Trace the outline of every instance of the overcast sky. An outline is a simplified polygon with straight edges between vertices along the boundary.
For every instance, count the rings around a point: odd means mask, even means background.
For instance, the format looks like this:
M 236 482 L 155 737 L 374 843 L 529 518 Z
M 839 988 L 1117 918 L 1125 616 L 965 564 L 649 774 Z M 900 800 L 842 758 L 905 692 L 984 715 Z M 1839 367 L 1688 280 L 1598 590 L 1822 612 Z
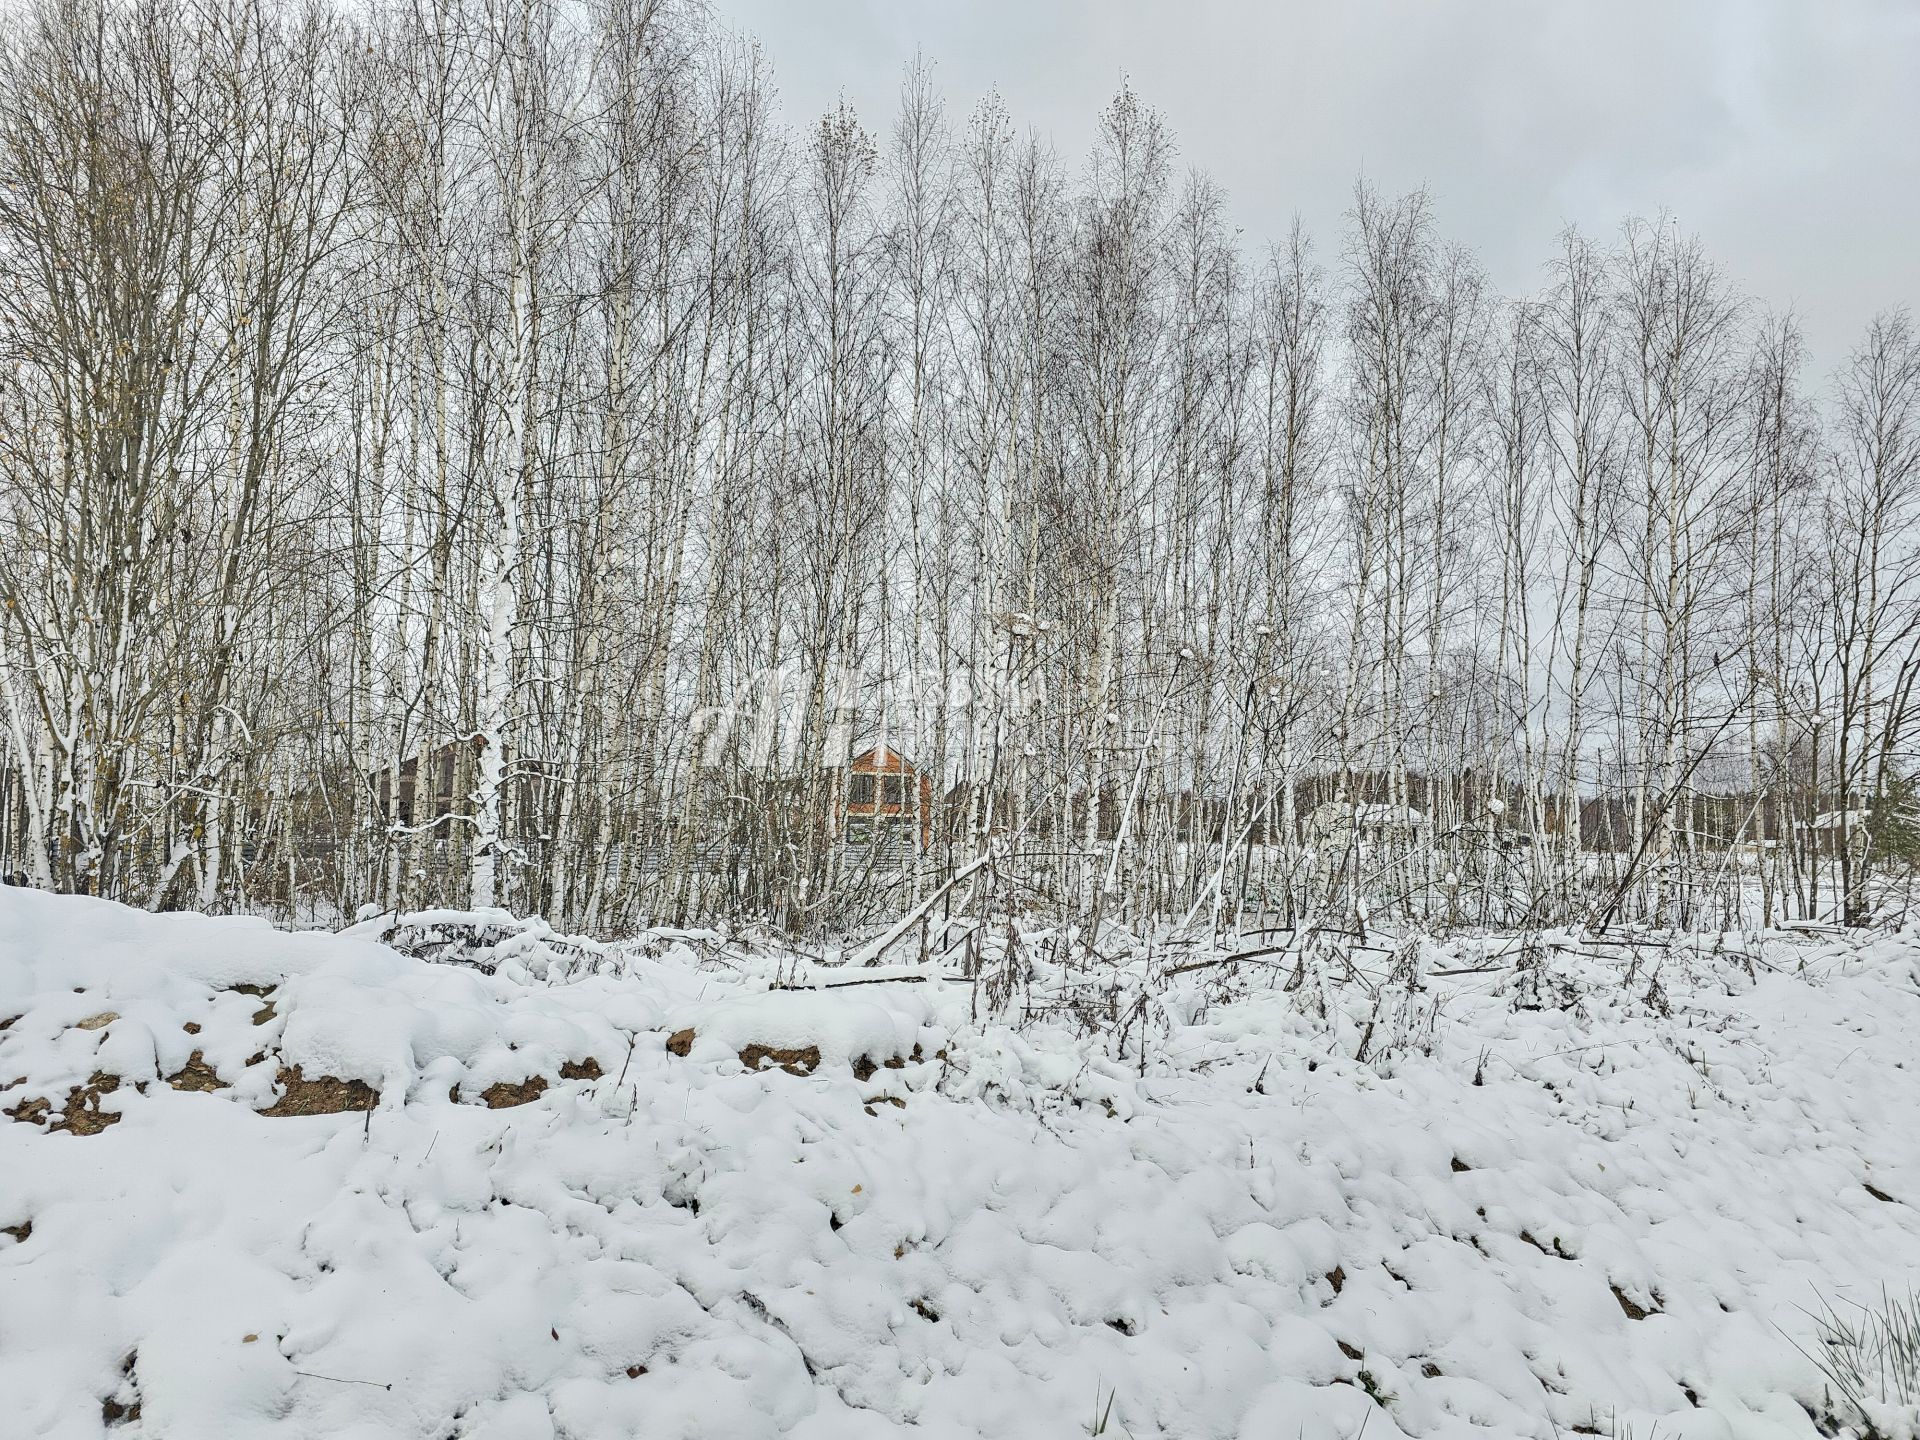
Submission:
M 1769 305 L 1799 310 L 1822 369 L 1840 361 L 1874 310 L 1899 303 L 1920 310 L 1920 0 L 1162 0 L 711 0 L 721 22 L 761 37 L 774 64 L 788 122 L 807 122 L 845 93 L 872 130 L 884 133 L 896 105 L 901 69 L 919 48 L 929 56 L 956 122 L 995 86 L 1018 124 L 1038 128 L 1078 168 L 1099 109 L 1125 76 L 1173 125 L 1185 163 L 1209 170 L 1229 191 L 1234 219 L 1255 243 L 1278 237 L 1298 212 L 1328 257 L 1337 249 L 1352 185 L 1362 172 L 1385 191 L 1428 186 L 1444 233 L 1472 245 L 1505 291 L 1532 287 L 1557 231 L 1568 221 L 1611 235 L 1624 215 L 1669 210 L 1705 240 L 1742 290 Z

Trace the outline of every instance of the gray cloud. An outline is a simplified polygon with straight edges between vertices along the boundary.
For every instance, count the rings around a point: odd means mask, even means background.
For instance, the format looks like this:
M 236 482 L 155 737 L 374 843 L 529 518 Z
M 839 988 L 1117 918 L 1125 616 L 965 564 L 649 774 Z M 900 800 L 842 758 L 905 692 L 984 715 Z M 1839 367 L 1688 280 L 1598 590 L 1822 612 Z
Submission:
M 1070 160 L 1085 152 L 1096 113 L 1124 76 L 1170 119 L 1187 162 L 1212 172 L 1231 193 L 1233 214 L 1255 242 L 1280 235 L 1298 212 L 1327 252 L 1337 248 L 1353 180 L 1362 173 L 1389 191 L 1428 185 L 1445 232 L 1477 249 L 1503 289 L 1528 288 L 1562 224 L 1609 234 L 1626 214 L 1669 210 L 1706 240 L 1740 286 L 1767 305 L 1800 310 L 1820 366 L 1836 364 L 1875 309 L 1920 301 L 1920 5 L 1908 0 L 1331 0 L 1259 4 L 1256 0 L 714 0 L 720 21 L 762 37 L 775 64 L 789 121 L 805 121 L 845 94 L 873 129 L 883 130 L 893 114 L 901 70 L 918 48 L 930 57 L 956 118 L 994 86 L 1018 121 L 1049 135 Z

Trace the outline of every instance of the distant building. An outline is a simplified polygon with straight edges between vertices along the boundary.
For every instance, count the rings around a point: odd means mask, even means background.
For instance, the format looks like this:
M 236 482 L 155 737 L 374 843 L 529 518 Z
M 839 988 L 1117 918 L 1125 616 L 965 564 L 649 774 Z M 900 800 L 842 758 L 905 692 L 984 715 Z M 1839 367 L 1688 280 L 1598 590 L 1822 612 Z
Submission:
M 919 848 L 925 850 L 931 845 L 932 782 L 909 759 L 881 745 L 856 756 L 850 763 L 845 808 L 849 833 L 857 828 L 878 829 L 912 834 L 917 825 Z
M 1376 803 L 1357 804 L 1337 801 L 1322 804 L 1313 810 L 1308 819 L 1308 829 L 1311 835 L 1323 841 L 1344 844 L 1356 838 L 1363 844 L 1373 844 L 1386 839 L 1405 837 L 1425 828 L 1428 822 L 1425 813 L 1413 807 Z
M 460 768 L 462 748 L 477 757 L 480 747 L 476 742 L 454 740 L 431 747 L 425 753 L 404 759 L 397 767 L 390 764 L 373 771 L 368 780 L 375 789 L 381 814 L 391 825 L 422 826 L 460 811 L 469 797 L 455 788 L 469 781 Z
M 1797 827 L 1801 844 L 1812 855 L 1827 857 L 1839 857 L 1845 853 L 1855 831 L 1866 829 L 1870 822 L 1870 812 L 1864 807 L 1818 813 L 1811 822 L 1801 822 Z

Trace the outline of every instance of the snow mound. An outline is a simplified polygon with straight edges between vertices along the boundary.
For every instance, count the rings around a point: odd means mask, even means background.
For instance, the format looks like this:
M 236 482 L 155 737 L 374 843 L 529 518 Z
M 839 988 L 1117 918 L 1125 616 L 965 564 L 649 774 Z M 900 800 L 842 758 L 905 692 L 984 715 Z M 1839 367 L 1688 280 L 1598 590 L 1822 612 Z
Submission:
M 676 1035 L 692 1034 L 685 1046 L 692 1059 L 723 1062 L 731 1055 L 747 1065 L 752 1050 L 789 1054 L 814 1052 L 804 1066 L 852 1067 L 932 1054 L 945 1045 L 945 1031 L 935 1023 L 934 1009 L 927 985 L 902 984 L 896 987 L 849 987 L 839 990 L 778 990 L 734 995 L 675 1014 L 670 1022 Z
M 525 982 L 561 983 L 588 975 L 618 973 L 621 961 L 610 948 L 586 937 L 560 934 L 539 917 L 521 918 L 499 909 L 464 911 L 440 909 L 405 913 L 384 929 L 380 938 L 396 951 L 415 958 L 463 966 Z
M 220 1437 L 224 1440 L 603 1440 L 617 1436 L 1072 1436 L 1256 1437 L 1551 1437 L 1573 1433 L 1723 1440 L 1812 1440 L 1829 1397 L 1817 1363 L 1820 1315 L 1920 1276 L 1920 997 L 1912 941 L 1767 947 L 1743 959 L 1671 949 L 1623 964 L 1583 944 L 1407 946 L 1375 980 L 1203 990 L 1197 970 L 1163 986 L 1145 1054 L 1088 1031 L 1042 992 L 1073 979 L 1032 967 L 1026 1018 L 989 1013 L 969 986 L 933 974 L 704 961 L 684 942 L 605 948 L 606 964 L 552 976 L 422 960 L 365 937 L 284 935 L 256 922 L 142 914 L 99 902 L 0 890 L 0 1417 L 7 1437 Z M 1418 1042 L 1385 1043 L 1395 1021 L 1364 986 L 1421 1000 Z M 1916 1412 L 1890 1403 L 1875 1412 L 1884 1435 L 1913 1437 Z

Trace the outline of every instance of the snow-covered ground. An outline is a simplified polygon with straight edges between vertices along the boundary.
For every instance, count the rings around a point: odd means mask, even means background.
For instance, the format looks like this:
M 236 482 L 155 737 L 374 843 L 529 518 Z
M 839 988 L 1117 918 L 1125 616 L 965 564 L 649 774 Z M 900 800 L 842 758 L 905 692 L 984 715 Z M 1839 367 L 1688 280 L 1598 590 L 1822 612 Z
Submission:
M 9 889 L 0 891 L 0 1129 L 0 1435 L 186 1440 L 864 1436 L 1475 1437 L 1585 1433 L 1750 1440 L 1812 1436 L 1823 1399 L 1813 1315 L 1920 1277 L 1920 999 L 1913 942 L 1766 944 L 1752 961 L 1660 949 L 1631 962 L 1560 951 L 1524 990 L 1499 945 L 1423 946 L 1423 1013 L 1365 1043 L 1365 977 L 1332 995 L 1327 1016 L 1279 986 L 1208 1001 L 1206 968 L 1167 981 L 1145 1065 L 1064 1021 L 1008 1027 L 975 1018 L 972 987 L 897 973 L 702 963 L 696 942 L 661 941 L 536 981 L 407 959 L 367 935 L 283 934 L 258 921 L 163 916 Z M 769 986 L 878 977 L 888 982 L 814 992 Z

